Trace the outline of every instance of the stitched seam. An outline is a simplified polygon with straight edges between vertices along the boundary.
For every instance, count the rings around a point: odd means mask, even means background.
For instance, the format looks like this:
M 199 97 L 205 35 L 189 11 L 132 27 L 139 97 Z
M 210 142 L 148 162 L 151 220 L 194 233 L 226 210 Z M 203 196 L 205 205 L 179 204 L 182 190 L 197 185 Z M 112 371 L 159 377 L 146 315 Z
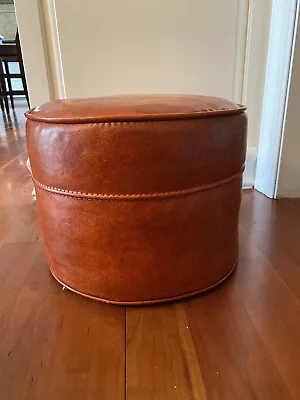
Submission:
M 140 119 L 133 120 L 115 121 L 98 121 L 92 117 L 88 117 L 80 119 L 80 118 L 72 120 L 66 120 L 62 118 L 61 120 L 58 118 L 36 117 L 29 113 L 24 114 L 27 119 L 37 122 L 51 123 L 60 124 L 80 124 L 93 123 L 105 125 L 113 125 L 139 123 L 157 122 L 185 120 L 195 119 L 207 116 L 213 114 L 216 116 L 224 114 L 229 116 L 239 114 L 241 114 L 246 111 L 246 107 L 241 105 L 237 105 L 241 108 L 232 109 L 228 108 L 222 108 L 218 110 L 212 109 L 205 109 L 200 111 L 193 114 L 177 113 L 172 114 L 159 118 L 159 114 L 155 115 L 150 114 Z
M 220 180 L 210 184 L 200 185 L 192 188 L 173 191 L 163 192 L 146 193 L 128 194 L 118 194 L 96 193 L 89 193 L 58 188 L 53 187 L 42 184 L 33 177 L 32 178 L 37 186 L 44 190 L 54 194 L 86 200 L 105 200 L 114 199 L 127 200 L 144 199 L 161 198 L 181 196 L 209 189 L 224 184 L 233 180 L 241 176 L 244 170 L 244 166 L 241 171 L 235 174 L 228 178 Z

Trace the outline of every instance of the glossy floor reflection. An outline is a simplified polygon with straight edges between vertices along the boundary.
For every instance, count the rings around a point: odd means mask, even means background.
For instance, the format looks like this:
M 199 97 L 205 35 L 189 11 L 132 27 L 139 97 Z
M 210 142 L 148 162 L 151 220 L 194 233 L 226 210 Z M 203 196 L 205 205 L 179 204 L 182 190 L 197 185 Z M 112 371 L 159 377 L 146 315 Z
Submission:
M 254 191 L 243 192 L 240 223 L 240 263 L 234 275 L 221 286 L 205 295 L 172 304 L 142 307 L 126 307 L 104 305 L 78 296 L 62 288 L 48 272 L 35 206 L 31 196 L 32 182 L 26 167 L 26 147 L 23 116 L 26 106 L 19 103 L 10 120 L 0 119 L 0 400 L 91 400 L 95 399 L 108 400 L 238 400 L 280 400 L 300 398 L 300 245 L 300 200 L 287 200 L 273 201 Z

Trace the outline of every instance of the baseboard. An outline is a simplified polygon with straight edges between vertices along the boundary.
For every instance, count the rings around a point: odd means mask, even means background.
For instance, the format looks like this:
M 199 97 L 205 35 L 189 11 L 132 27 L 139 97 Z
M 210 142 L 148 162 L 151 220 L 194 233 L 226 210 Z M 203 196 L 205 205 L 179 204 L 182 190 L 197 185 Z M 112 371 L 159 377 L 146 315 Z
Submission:
M 257 156 L 257 148 L 255 147 L 248 147 L 247 150 L 245 166 L 245 170 L 243 176 L 243 189 L 251 189 L 254 187 L 255 179 L 256 168 Z

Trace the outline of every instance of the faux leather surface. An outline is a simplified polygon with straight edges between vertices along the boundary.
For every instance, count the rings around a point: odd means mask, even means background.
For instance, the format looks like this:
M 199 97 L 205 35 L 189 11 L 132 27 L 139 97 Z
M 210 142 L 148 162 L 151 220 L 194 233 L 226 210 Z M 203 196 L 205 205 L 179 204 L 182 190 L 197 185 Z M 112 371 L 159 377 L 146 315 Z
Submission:
M 126 194 L 174 191 L 188 189 L 222 180 L 240 172 L 243 166 L 246 143 L 246 136 L 242 134 L 245 124 L 245 114 L 231 116 L 173 121 L 70 124 L 59 124 L 39 123 L 32 121 L 27 122 L 28 137 L 27 144 L 35 179 L 45 185 L 55 188 L 91 194 Z
M 161 120 L 199 118 L 215 115 L 229 115 L 242 113 L 246 108 L 224 99 L 193 95 L 128 95 L 126 96 L 115 96 L 93 99 L 62 100 L 54 101 L 28 111 L 26 117 L 33 120 L 43 122 L 68 123 L 105 122 L 122 121 Z
M 239 113 L 211 115 L 205 118 L 197 117 L 174 119 L 159 117 L 159 106 L 154 102 L 156 120 L 146 121 L 128 121 L 122 117 L 122 121 L 90 123 L 55 123 L 35 121 L 31 118 L 27 123 L 27 141 L 33 176 L 37 191 L 37 205 L 45 241 L 46 250 L 51 271 L 58 280 L 76 291 L 106 301 L 133 304 L 156 301 L 162 301 L 199 292 L 214 285 L 231 272 L 237 261 L 238 236 L 237 229 L 241 187 L 241 175 L 244 163 L 246 147 L 246 117 L 244 111 L 237 106 Z M 119 97 L 115 112 L 112 106 L 115 100 L 90 100 L 92 111 L 83 107 L 82 114 L 90 117 L 98 106 L 99 115 L 106 115 L 109 106 L 111 115 L 119 115 L 122 101 Z M 220 107 L 219 100 L 197 98 L 193 107 L 190 96 L 182 102 L 182 110 L 176 105 L 178 113 L 185 113 L 187 102 L 190 110 L 204 108 L 209 101 L 212 109 Z M 132 110 L 128 109 L 128 97 L 123 100 L 129 116 L 134 114 L 141 103 L 131 98 Z M 47 111 L 47 116 L 57 116 L 57 103 L 51 103 L 40 108 Z M 160 97 L 162 116 L 173 104 L 168 97 Z M 68 101 L 68 117 L 73 114 L 72 102 Z M 74 101 L 74 112 L 78 118 L 78 101 Z M 151 104 L 151 96 L 144 103 Z M 102 113 L 99 103 L 105 105 Z

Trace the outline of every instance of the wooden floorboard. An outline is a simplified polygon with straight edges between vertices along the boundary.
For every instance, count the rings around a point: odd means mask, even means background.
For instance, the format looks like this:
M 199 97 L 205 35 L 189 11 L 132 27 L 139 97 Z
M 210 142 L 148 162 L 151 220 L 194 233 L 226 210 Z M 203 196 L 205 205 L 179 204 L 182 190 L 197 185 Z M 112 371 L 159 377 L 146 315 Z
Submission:
M 243 198 L 243 202 L 241 212 L 241 219 L 240 226 L 244 233 L 244 238 L 243 243 L 247 244 L 244 248 L 246 251 L 251 245 L 253 249 L 258 248 L 291 289 L 300 302 L 300 250 L 299 246 L 300 230 L 300 209 L 295 206 L 295 201 L 284 199 L 275 201 L 270 200 L 258 193 L 254 195 L 246 193 Z
M 206 399 L 204 384 L 198 362 L 197 357 L 183 304 L 168 305 L 133 308 L 127 308 L 126 366 L 127 400 L 139 400 L 162 399 L 169 400 L 192 399 L 199 400 Z
M 0 399 L 43 399 L 47 400 L 58 399 L 124 399 L 125 359 L 124 342 L 125 308 L 108 306 L 82 298 L 62 289 L 61 285 L 54 281 L 47 268 L 42 243 L 18 243 L 4 245 L 0 251 L 0 263 L 1 267 L 0 286 Z
M 22 130 L 12 124 L 2 125 L 0 148 L 1 159 L 0 172 L 0 400 L 74 400 L 125 399 L 125 308 L 100 304 L 75 295 L 64 289 L 54 280 L 48 270 L 35 208 L 31 193 L 33 187 L 26 165 L 26 160 L 23 119 L 20 114 Z M 8 140 L 4 141 L 6 131 Z M 19 141 L 19 147 L 15 142 Z
M 239 399 L 257 399 L 268 400 L 291 399 L 289 391 L 278 370 L 270 354 L 266 348 L 238 295 L 232 292 L 231 288 L 225 284 L 220 290 L 212 293 L 204 299 L 198 299 L 188 302 L 185 306 L 192 335 L 197 354 L 199 364 L 202 369 L 202 375 L 204 380 L 208 398 L 224 400 Z
M 81 297 L 63 289 L 52 277 L 48 270 L 35 205 L 31 195 L 32 183 L 26 167 L 26 146 L 23 114 L 25 110 L 20 104 L 11 119 L 0 122 L 0 400 L 126 400 L 300 400 L 300 200 L 285 199 L 274 202 L 256 191 L 243 191 L 240 222 L 240 261 L 236 272 L 221 286 L 205 295 L 176 303 L 146 307 L 122 307 L 105 305 Z

